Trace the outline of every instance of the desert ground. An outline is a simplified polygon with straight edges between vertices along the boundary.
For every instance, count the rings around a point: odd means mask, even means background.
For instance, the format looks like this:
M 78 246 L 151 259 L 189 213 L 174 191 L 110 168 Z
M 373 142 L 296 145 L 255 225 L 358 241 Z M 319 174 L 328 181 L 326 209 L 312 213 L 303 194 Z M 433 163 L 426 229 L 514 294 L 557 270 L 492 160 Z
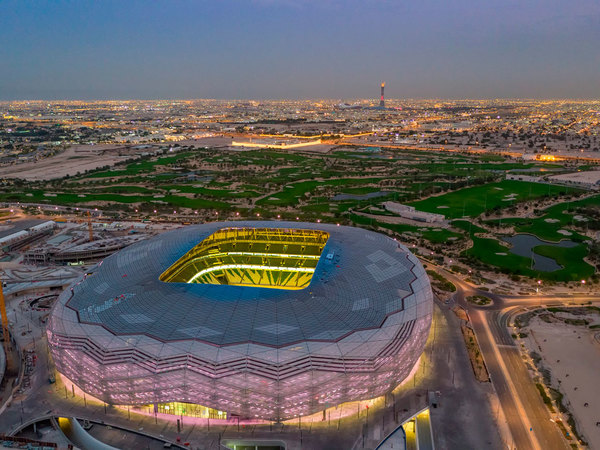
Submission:
M 560 380 L 560 390 L 568 400 L 567 405 L 572 412 L 591 449 L 600 449 L 600 427 L 596 424 L 600 422 L 600 397 L 598 393 L 598 379 L 600 372 L 600 329 L 591 330 L 584 326 L 570 325 L 561 322 L 547 323 L 536 317 L 531 321 L 529 347 L 540 353 L 546 366 L 550 368 L 555 385 Z M 598 315 L 592 315 L 587 318 L 598 322 Z
M 75 145 L 52 157 L 36 161 L 0 167 L 0 177 L 9 178 L 20 178 L 28 180 L 48 180 L 63 177 L 67 175 L 71 176 L 93 169 L 107 165 L 111 166 L 124 159 L 130 158 L 148 151 L 152 151 L 152 148 L 137 148 L 133 146 L 118 144 L 100 144 L 96 145 Z

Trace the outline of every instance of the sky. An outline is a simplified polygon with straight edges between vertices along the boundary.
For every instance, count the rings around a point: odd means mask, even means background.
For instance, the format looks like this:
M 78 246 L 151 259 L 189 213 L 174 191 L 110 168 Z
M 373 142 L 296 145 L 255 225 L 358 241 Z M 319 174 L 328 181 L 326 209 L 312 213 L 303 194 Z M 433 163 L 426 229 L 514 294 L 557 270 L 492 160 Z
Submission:
M 180 99 L 207 98 L 230 99 L 334 99 L 377 98 L 381 81 L 386 81 L 386 98 L 600 98 L 600 0 L 153 0 L 0 0 L 0 100 L 33 99 Z

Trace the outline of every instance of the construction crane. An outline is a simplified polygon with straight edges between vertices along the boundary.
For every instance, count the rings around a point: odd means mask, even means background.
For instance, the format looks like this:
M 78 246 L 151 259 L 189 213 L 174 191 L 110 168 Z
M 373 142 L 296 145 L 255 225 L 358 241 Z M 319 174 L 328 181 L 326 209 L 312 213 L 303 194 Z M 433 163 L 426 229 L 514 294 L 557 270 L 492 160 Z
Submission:
M 3 292 L 3 284 L 0 278 L 0 312 L 2 324 L 3 339 L 3 343 L 6 359 L 6 368 L 8 368 L 12 360 L 11 355 L 13 354 L 10 350 L 10 334 L 8 326 L 8 320 L 6 310 L 5 300 Z
M 92 224 L 90 211 L 88 209 L 87 214 L 88 229 L 89 235 L 89 240 L 91 243 L 94 239 L 93 234 L 93 229 Z

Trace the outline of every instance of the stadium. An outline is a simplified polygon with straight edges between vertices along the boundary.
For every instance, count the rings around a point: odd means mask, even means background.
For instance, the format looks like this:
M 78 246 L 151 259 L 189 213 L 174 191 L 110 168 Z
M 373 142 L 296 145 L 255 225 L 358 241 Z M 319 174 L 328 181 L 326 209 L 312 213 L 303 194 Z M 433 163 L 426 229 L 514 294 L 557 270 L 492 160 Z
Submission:
M 417 258 L 404 246 L 382 234 L 357 228 L 318 223 L 238 221 L 184 227 L 133 245 L 109 257 L 60 295 L 48 323 L 48 342 L 58 372 L 87 393 L 111 405 L 130 405 L 161 413 L 216 418 L 236 416 L 278 421 L 308 415 L 345 402 L 374 398 L 388 393 L 407 377 L 419 359 L 428 336 L 432 318 L 432 293 L 427 275 Z

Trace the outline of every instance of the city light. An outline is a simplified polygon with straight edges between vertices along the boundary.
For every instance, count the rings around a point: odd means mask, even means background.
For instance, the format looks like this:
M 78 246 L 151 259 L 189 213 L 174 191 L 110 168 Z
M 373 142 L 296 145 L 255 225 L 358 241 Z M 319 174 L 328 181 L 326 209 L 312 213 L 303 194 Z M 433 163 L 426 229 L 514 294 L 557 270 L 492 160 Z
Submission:
M 0 413 L 0 429 L 10 431 L 6 445 L 87 447 L 91 438 L 120 447 L 369 449 L 374 448 L 600 448 L 597 408 L 600 234 L 600 78 L 590 25 L 598 14 L 594 8 L 565 3 L 469 6 L 439 2 L 433 13 L 417 2 L 407 9 L 398 3 L 336 2 L 335 9 L 316 1 L 299 9 L 280 2 L 258 2 L 242 9 L 184 2 L 171 9 L 127 5 L 127 10 L 104 2 L 82 16 L 69 4 L 43 10 L 43 21 L 32 4 L 1 7 L 3 33 L 12 39 L 3 49 L 5 88 L 0 94 L 0 319 L 8 400 Z M 156 34 L 168 35 L 168 45 L 156 45 Z M 104 422 L 119 433 L 103 433 Z M 123 40 L 122 28 L 135 38 Z

